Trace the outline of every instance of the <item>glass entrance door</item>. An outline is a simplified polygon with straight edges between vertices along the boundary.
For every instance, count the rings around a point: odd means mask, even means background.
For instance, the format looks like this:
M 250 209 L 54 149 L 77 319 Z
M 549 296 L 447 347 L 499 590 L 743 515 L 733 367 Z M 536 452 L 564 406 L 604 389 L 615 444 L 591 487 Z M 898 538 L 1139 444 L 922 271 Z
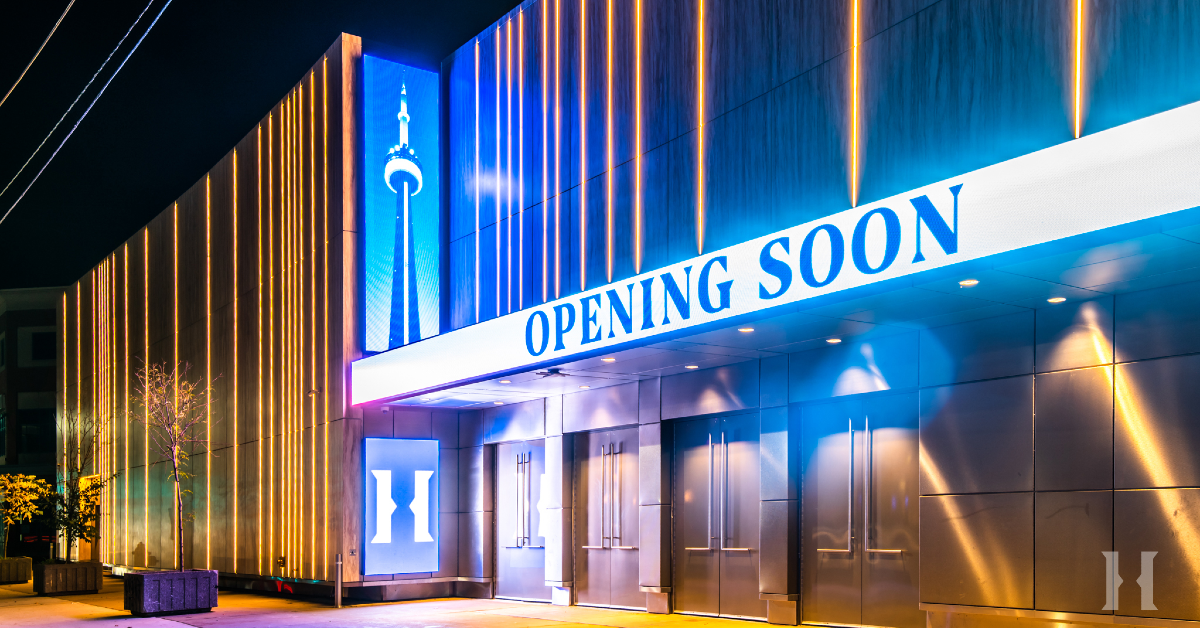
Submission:
M 926 619 L 919 609 L 918 410 L 916 393 L 837 401 L 807 406 L 802 409 L 802 602 L 804 623 L 922 628 Z
M 675 520 L 675 548 L 674 593 L 678 612 L 727 617 L 762 618 L 766 616 L 766 602 L 759 600 L 758 591 L 760 494 L 759 489 L 759 418 L 757 412 L 727 417 L 677 421 L 675 426 L 674 488 Z

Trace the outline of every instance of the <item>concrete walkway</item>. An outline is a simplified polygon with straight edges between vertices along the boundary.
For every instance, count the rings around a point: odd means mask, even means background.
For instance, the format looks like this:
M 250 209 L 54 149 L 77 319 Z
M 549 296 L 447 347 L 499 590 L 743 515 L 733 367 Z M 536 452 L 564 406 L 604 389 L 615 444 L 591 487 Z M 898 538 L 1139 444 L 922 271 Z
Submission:
M 251 593 L 220 591 L 219 607 L 212 612 L 156 618 L 135 618 L 123 609 L 123 588 L 121 579 L 105 577 L 102 591 L 96 594 L 55 597 L 39 597 L 33 594 L 31 584 L 0 586 L 0 626 L 72 628 L 179 628 L 183 626 L 233 628 L 302 627 L 423 628 L 581 628 L 596 626 L 614 628 L 642 628 L 648 626 L 699 628 L 717 627 L 750 628 L 757 624 L 742 621 L 713 619 L 681 615 L 652 615 L 647 613 L 491 600 L 448 599 L 356 605 L 334 610 L 327 601 L 285 598 Z

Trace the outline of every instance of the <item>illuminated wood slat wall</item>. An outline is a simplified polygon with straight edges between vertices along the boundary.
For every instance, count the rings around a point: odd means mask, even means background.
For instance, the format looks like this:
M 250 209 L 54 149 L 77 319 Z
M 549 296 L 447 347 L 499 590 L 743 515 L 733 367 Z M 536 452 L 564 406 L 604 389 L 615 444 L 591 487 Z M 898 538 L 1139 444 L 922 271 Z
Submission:
M 354 86 L 361 41 L 344 35 L 272 110 L 215 167 L 145 227 L 65 291 L 60 306 L 62 366 L 58 391 L 60 421 L 91 414 L 98 422 L 94 472 L 114 477 L 102 497 L 100 559 L 108 564 L 171 569 L 179 564 L 239 574 L 331 581 L 335 555 L 343 550 L 343 530 L 357 529 L 357 503 L 356 478 L 347 478 L 343 442 L 356 443 L 347 396 L 348 364 L 358 351 L 354 306 L 355 212 L 342 209 L 356 207 Z M 190 377 L 212 382 L 214 401 L 205 434 L 212 453 L 196 452 L 190 463 L 194 477 L 185 486 L 184 556 L 176 556 L 169 466 L 155 452 L 135 414 L 136 373 L 145 364 L 188 363 Z M 60 456 L 76 455 L 60 441 Z M 351 508 L 343 501 L 346 494 L 355 495 Z

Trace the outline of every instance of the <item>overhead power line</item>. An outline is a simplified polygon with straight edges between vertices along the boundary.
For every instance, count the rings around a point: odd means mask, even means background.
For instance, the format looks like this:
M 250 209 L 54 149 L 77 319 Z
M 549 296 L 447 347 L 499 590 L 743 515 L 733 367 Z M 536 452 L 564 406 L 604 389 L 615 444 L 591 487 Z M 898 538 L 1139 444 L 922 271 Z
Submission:
M 71 0 L 64 11 L 30 61 L 19 76 L 16 81 L 0 101 L 1 107 L 21 81 L 30 68 L 36 60 L 67 14 L 76 0 Z
M 1 225 L 33 185 L 86 117 L 109 85 L 152 29 L 171 2 L 167 0 L 156 16 L 102 87 L 86 109 L 28 185 L 0 219 Z M 155 0 L 150 1 L 131 26 L 67 110 L 19 170 L 0 193 L 0 197 L 7 191 L 53 134 L 114 55 L 148 10 Z

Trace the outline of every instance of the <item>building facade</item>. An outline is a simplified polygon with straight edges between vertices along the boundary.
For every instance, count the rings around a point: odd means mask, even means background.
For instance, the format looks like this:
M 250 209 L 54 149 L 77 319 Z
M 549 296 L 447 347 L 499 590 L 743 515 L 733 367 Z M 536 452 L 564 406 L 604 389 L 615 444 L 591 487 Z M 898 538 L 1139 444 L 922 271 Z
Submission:
M 524 3 L 445 60 L 435 80 L 416 69 L 390 68 L 360 39 L 344 35 L 284 100 L 205 178 L 62 296 L 60 408 L 101 418 L 101 465 L 116 478 L 105 495 L 102 560 L 128 569 L 189 565 L 221 570 L 224 586 L 326 592 L 339 574 L 351 597 L 387 599 L 466 595 L 825 625 L 898 626 L 1063 622 L 1168 626 L 1198 620 L 1199 424 L 1190 404 L 1200 324 L 1195 295 L 1200 276 L 1200 64 L 1200 12 L 1181 2 L 805 2 L 541 0 Z M 173 553 L 170 486 L 129 401 L 139 363 L 186 363 L 216 389 L 204 450 L 194 455 L 184 556 Z

